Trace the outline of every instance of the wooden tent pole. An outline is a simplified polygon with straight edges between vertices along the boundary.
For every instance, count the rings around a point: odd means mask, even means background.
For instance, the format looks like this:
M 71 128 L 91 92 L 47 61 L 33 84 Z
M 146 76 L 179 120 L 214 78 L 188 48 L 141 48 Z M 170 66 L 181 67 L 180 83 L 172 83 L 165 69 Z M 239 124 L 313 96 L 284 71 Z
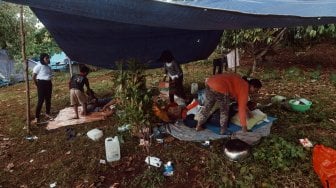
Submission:
M 237 54 L 237 35 L 236 31 L 238 30 L 234 30 L 234 41 L 235 45 L 234 54 L 234 62 L 235 62 L 234 67 L 234 71 L 236 74 L 237 70 L 237 56 L 236 58 Z
M 69 67 L 70 75 L 70 79 L 73 75 L 73 72 L 71 60 L 69 62 Z
M 27 100 L 26 107 L 26 118 L 27 133 L 30 134 L 30 91 L 29 87 L 28 68 L 28 62 L 26 58 L 25 39 L 24 27 L 23 22 L 23 7 L 21 4 L 20 9 L 20 26 L 21 44 L 22 62 L 24 63 L 25 73 L 26 94 L 26 102 Z

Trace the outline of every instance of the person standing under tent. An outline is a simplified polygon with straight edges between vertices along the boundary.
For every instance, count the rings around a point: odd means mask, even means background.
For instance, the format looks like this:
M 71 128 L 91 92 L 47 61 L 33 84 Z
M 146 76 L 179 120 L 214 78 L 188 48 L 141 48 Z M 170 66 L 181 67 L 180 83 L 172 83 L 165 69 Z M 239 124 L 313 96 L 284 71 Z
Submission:
M 174 101 L 174 94 L 181 98 L 185 100 L 186 96 L 184 92 L 183 83 L 183 74 L 182 70 L 180 66 L 175 60 L 174 56 L 172 55 L 171 51 L 167 50 L 166 50 L 164 51 L 163 51 L 159 59 L 159 61 L 163 62 L 164 64 L 164 76 L 163 81 L 165 81 L 167 76 L 169 77 L 169 98 L 171 103 L 175 102 Z
M 87 75 L 89 74 L 90 70 L 87 66 L 82 66 L 80 69 L 80 74 L 73 75 L 70 80 L 69 82 L 70 96 L 70 100 L 71 104 L 74 108 L 75 114 L 76 116 L 73 118 L 78 119 L 79 119 L 78 107 L 80 103 L 82 106 L 82 111 L 81 115 L 86 116 L 87 114 L 87 106 L 88 100 L 86 95 L 84 91 L 84 86 L 85 84 L 87 91 L 91 90 L 89 84 L 89 80 L 88 82 Z
M 196 130 L 199 131 L 203 129 L 202 126 L 207 120 L 210 115 L 211 110 L 216 102 L 218 102 L 220 106 L 220 124 L 221 128 L 220 130 L 220 134 L 224 134 L 227 128 L 228 122 L 229 109 L 230 101 L 230 97 L 235 99 L 238 103 L 238 111 L 241 125 L 244 132 L 248 131 L 247 130 L 247 112 L 249 112 L 247 107 L 248 99 L 248 95 L 257 92 L 262 86 L 261 82 L 257 79 L 245 80 L 240 75 L 231 73 L 224 74 L 219 74 L 209 77 L 206 82 L 205 95 L 205 102 L 204 106 L 199 113 L 199 117 L 197 127 L 196 125 Z
M 41 54 L 40 55 L 40 63 L 36 65 L 33 69 L 33 76 L 32 78 L 37 88 L 38 101 L 37 103 L 35 117 L 34 123 L 39 123 L 40 121 L 40 116 L 41 110 L 44 102 L 45 100 L 46 112 L 46 116 L 51 119 L 53 118 L 50 115 L 51 106 L 52 86 L 52 82 L 51 80 L 53 75 L 51 69 L 48 65 L 50 64 L 50 57 L 47 53 L 43 53 Z

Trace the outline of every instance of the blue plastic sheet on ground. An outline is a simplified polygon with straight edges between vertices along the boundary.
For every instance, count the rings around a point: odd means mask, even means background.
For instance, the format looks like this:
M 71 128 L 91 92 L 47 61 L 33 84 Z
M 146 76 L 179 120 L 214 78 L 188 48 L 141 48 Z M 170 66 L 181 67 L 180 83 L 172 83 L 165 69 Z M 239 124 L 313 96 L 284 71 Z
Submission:
M 209 123 L 205 124 L 206 129 L 205 129 L 201 131 L 196 131 L 194 127 L 190 127 L 186 126 L 183 122 L 177 122 L 177 123 L 169 125 L 169 134 L 170 134 L 174 137 L 180 140 L 189 141 L 200 141 L 213 140 L 227 138 L 231 135 L 220 135 L 219 133 L 220 129 L 220 125 L 211 124 Z M 266 131 L 269 131 L 273 123 L 276 119 L 276 118 L 268 116 L 267 118 L 269 122 L 264 121 L 261 123 L 257 125 L 250 131 L 255 132 L 256 132 L 263 136 L 267 136 L 268 135 L 264 133 L 267 127 Z M 241 128 L 241 127 L 234 124 L 230 123 L 228 127 L 228 130 L 232 133 L 236 132 L 242 129 Z
M 254 132 L 255 131 L 262 127 L 269 125 L 271 122 L 272 124 L 275 119 L 276 121 L 276 118 L 268 116 L 267 118 L 269 122 L 264 121 L 259 124 L 255 125 L 250 131 Z M 206 123 L 205 125 L 206 129 L 208 129 L 214 132 L 215 133 L 219 134 L 220 132 L 220 127 L 221 126 L 210 123 Z M 241 130 L 241 126 L 236 125 L 232 123 L 230 123 L 228 127 L 228 131 L 232 133 L 236 132 L 240 130 Z

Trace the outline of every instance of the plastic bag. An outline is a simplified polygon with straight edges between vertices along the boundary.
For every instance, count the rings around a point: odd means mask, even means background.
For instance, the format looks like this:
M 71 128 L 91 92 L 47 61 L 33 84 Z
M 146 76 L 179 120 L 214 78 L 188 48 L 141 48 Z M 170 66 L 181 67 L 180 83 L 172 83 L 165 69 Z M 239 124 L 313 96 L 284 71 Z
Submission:
M 336 186 L 336 150 L 333 149 L 322 145 L 316 145 L 313 150 L 313 164 L 315 172 L 319 175 L 317 176 L 319 176 L 324 188 L 335 188 Z

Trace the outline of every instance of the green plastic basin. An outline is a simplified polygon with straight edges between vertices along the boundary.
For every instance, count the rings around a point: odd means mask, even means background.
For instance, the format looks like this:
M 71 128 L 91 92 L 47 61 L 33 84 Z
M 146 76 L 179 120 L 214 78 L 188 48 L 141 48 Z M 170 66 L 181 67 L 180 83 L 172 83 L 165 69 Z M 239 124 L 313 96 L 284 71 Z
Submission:
M 294 111 L 300 112 L 304 112 L 310 109 L 310 108 L 312 104 L 312 102 L 305 99 L 291 99 L 290 101 L 289 99 L 289 104 Z M 304 103 L 299 101 L 302 100 L 304 101 Z

